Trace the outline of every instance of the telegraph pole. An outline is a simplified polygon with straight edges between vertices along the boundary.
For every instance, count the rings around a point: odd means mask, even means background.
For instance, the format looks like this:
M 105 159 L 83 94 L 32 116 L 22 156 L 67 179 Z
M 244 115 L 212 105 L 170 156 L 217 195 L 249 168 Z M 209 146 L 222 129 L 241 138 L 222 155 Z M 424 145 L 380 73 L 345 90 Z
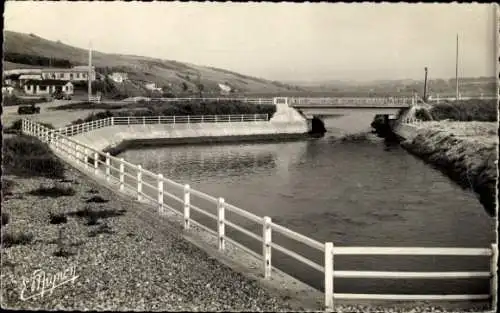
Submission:
M 423 100 L 426 101 L 427 101 L 427 81 L 428 69 L 429 68 L 425 67 L 425 74 L 424 87 L 424 91 L 423 95 L 424 93 Z
M 458 35 L 457 33 L 456 40 L 456 99 L 458 102 L 459 98 L 459 89 L 458 72 L 458 63 L 459 51 L 458 53 L 459 46 L 458 39 Z
M 89 46 L 88 65 L 88 97 L 89 101 L 91 101 L 92 89 L 91 90 L 92 72 L 92 47 L 90 42 Z

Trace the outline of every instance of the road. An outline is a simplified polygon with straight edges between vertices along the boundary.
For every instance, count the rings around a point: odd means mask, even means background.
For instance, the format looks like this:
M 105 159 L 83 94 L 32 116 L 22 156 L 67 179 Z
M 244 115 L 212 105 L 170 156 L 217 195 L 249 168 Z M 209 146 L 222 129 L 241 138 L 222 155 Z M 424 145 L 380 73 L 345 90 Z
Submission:
M 32 120 L 51 124 L 57 128 L 63 127 L 80 118 L 83 118 L 94 112 L 95 113 L 105 110 L 100 109 L 66 110 L 50 110 L 50 108 L 70 103 L 81 102 L 78 100 L 52 100 L 54 101 L 37 104 L 40 108 L 40 114 L 24 115 L 19 115 L 17 112 L 19 106 L 13 106 L 3 107 L 2 124 L 4 127 L 8 127 L 15 121 L 22 118 L 27 118 Z

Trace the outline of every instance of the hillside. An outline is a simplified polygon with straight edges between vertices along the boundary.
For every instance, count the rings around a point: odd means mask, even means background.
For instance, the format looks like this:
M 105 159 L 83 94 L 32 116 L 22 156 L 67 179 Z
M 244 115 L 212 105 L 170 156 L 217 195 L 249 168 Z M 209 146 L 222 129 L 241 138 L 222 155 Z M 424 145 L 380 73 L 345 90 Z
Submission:
M 119 71 L 127 72 L 134 85 L 141 84 L 141 82 L 154 82 L 158 86 L 177 94 L 183 91 L 183 82 L 187 85 L 189 92 L 196 92 L 198 82 L 202 82 L 205 94 L 215 94 L 219 92 L 218 83 L 226 83 L 238 90 L 238 94 L 273 93 L 280 93 L 290 91 L 301 91 L 301 88 L 276 82 L 244 75 L 221 69 L 147 57 L 104 53 L 93 50 L 93 64 L 99 72 Z M 33 34 L 26 34 L 9 31 L 4 31 L 4 69 L 20 68 L 29 68 L 32 57 L 50 59 L 53 63 L 55 59 L 59 64 L 84 65 L 88 62 L 88 50 L 78 48 L 59 42 L 44 39 Z M 121 85 L 121 89 L 133 90 L 138 93 L 141 88 L 125 88 Z M 27 62 L 25 56 L 29 57 Z

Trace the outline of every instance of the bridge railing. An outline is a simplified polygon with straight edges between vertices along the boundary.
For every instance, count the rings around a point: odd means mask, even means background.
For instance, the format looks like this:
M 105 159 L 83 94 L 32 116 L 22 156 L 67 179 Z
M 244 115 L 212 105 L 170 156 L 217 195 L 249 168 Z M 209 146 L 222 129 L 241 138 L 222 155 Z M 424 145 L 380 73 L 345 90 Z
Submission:
M 332 98 L 334 97 L 326 98 L 301 98 L 293 97 L 288 99 L 288 103 L 292 106 L 297 105 L 325 105 L 346 106 L 350 106 L 354 105 L 359 106 L 378 106 L 382 107 L 389 106 L 402 106 L 400 105 L 408 106 L 416 104 L 416 97 L 352 97 Z
M 178 124 L 192 124 L 215 123 L 227 123 L 250 122 L 256 122 L 269 121 L 269 114 L 240 114 L 238 115 L 197 115 L 175 116 L 137 116 L 111 117 L 73 125 L 57 129 L 56 131 L 61 134 L 67 136 L 71 136 L 95 130 L 100 128 L 118 125 L 142 125 L 165 124 L 169 124 L 173 125 Z
M 331 242 L 320 242 L 275 223 L 269 216 L 261 217 L 227 202 L 222 197 L 215 197 L 169 179 L 126 161 L 94 149 L 58 132 L 27 119 L 22 119 L 22 133 L 34 136 L 47 143 L 56 154 L 88 175 L 98 177 L 125 194 L 132 195 L 139 201 L 154 206 L 162 217 L 169 213 L 181 218 L 185 230 L 189 230 L 193 225 L 205 230 L 216 238 L 219 251 L 224 254 L 227 241 L 262 260 L 262 271 L 265 278 L 271 278 L 273 266 L 272 249 L 277 250 L 299 261 L 304 265 L 323 273 L 324 277 L 324 296 L 325 310 L 332 311 L 336 300 L 347 299 L 402 300 L 437 300 L 450 301 L 473 300 L 491 300 L 492 308 L 497 306 L 497 263 L 498 247 L 494 244 L 487 248 L 385 247 L 354 247 L 336 246 Z M 490 271 L 430 272 L 387 271 L 343 271 L 335 267 L 334 259 L 339 255 L 444 255 L 460 257 L 479 256 L 490 257 Z M 490 280 L 490 294 L 449 294 L 445 292 L 437 295 L 419 294 L 373 294 L 335 293 L 334 278 L 427 279 L 447 279 L 482 278 Z M 315 249 L 323 254 L 322 264 L 316 263 L 307 256 L 278 244 L 273 238 L 273 233 L 277 233 Z M 234 229 L 240 233 L 256 240 L 262 244 L 261 253 L 257 252 L 229 237 L 228 228 Z M 260 228 L 260 233 L 256 233 L 241 224 L 242 219 L 246 223 L 252 223 Z

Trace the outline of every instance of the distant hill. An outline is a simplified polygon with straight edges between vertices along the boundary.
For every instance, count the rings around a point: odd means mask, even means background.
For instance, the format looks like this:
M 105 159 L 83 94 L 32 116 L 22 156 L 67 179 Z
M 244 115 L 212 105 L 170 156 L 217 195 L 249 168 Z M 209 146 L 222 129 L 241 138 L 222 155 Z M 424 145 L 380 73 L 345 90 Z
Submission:
M 184 92 L 186 85 L 188 89 L 186 93 L 198 91 L 197 85 L 201 82 L 205 94 L 219 94 L 218 83 L 228 84 L 240 94 L 279 94 L 291 91 L 298 92 L 305 90 L 296 86 L 249 76 L 222 69 L 147 57 L 129 55 L 111 54 L 93 51 L 93 64 L 99 73 L 116 71 L 127 72 L 131 81 L 129 85 L 135 85 L 136 87 L 119 86 L 120 89 L 130 91 L 130 96 L 140 95 L 146 91 L 136 85 L 142 85 L 146 82 L 154 82 L 158 86 L 176 94 Z M 27 34 L 9 31 L 4 31 L 4 69 L 39 67 L 44 67 L 37 64 L 49 64 L 55 67 L 68 67 L 78 65 L 86 65 L 88 61 L 88 50 L 71 46 L 58 41 L 51 41 L 32 34 Z

